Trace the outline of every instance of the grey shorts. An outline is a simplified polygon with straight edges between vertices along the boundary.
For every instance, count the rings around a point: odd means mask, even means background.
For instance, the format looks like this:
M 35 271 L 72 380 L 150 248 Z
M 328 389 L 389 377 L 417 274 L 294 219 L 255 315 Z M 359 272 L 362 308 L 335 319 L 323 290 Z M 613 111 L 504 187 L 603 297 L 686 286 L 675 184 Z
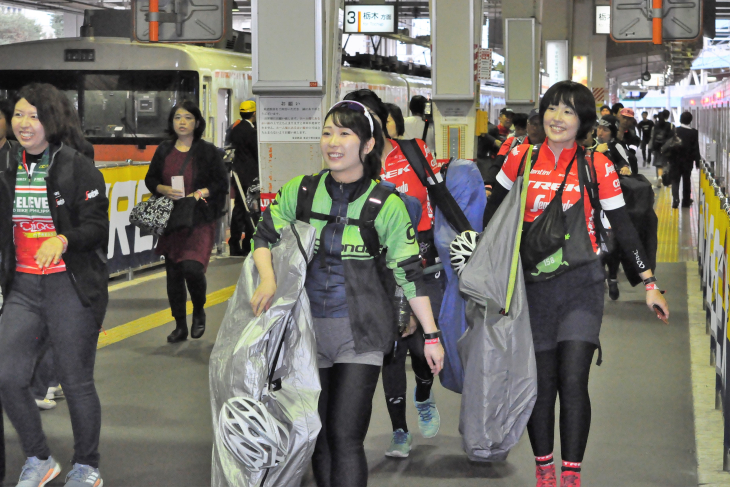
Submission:
M 597 261 L 563 274 L 547 281 L 527 284 L 526 288 L 532 334 L 536 353 L 557 348 L 557 343 L 563 341 L 586 341 L 600 346 L 599 338 L 604 308 L 604 271 L 601 262 Z
M 382 366 L 383 362 L 383 352 L 367 352 L 359 354 L 355 352 L 355 346 L 350 324 L 349 318 L 313 318 L 317 347 L 317 356 L 318 368 L 330 368 L 336 363 L 349 363 Z

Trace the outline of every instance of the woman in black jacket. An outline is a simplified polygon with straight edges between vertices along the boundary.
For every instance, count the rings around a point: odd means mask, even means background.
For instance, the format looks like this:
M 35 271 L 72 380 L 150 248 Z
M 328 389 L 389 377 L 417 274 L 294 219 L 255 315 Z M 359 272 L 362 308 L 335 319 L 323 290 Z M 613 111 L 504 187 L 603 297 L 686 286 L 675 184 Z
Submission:
M 0 198 L 0 281 L 4 298 L 0 328 L 0 395 L 7 414 L 18 434 L 27 460 L 20 476 L 20 485 L 44 485 L 60 473 L 61 467 L 51 456 L 42 428 L 39 412 L 29 387 L 34 367 L 41 352 L 49 345 L 53 353 L 57 373 L 66 395 L 74 436 L 74 467 L 67 476 L 66 487 L 101 485 L 98 448 L 101 422 L 101 408 L 94 384 L 93 374 L 98 336 L 108 303 L 106 249 L 109 236 L 108 203 L 103 176 L 89 159 L 68 145 L 67 128 L 69 123 L 64 110 L 63 94 L 49 84 L 32 84 L 22 88 L 12 116 L 12 128 L 20 145 L 13 153 L 13 164 L 0 174 L 2 188 L 11 198 Z
M 188 335 L 186 316 L 186 283 L 193 305 L 193 320 L 190 333 L 192 338 L 200 338 L 205 330 L 205 306 L 207 284 L 205 275 L 214 243 L 216 220 L 223 212 L 228 191 L 228 177 L 220 154 L 214 145 L 200 139 L 207 125 L 195 102 L 185 100 L 171 109 L 168 120 L 168 131 L 172 136 L 171 140 L 160 144 L 154 155 L 145 179 L 146 187 L 157 196 L 165 196 L 177 202 L 171 219 L 175 219 L 182 213 L 192 212 L 192 228 L 185 228 L 160 237 L 156 250 L 158 254 L 166 256 L 167 288 L 172 314 L 176 322 L 176 328 L 166 339 L 171 343 L 186 340 Z M 172 177 L 183 176 L 184 191 L 173 188 Z M 184 200 L 192 197 L 196 201 Z

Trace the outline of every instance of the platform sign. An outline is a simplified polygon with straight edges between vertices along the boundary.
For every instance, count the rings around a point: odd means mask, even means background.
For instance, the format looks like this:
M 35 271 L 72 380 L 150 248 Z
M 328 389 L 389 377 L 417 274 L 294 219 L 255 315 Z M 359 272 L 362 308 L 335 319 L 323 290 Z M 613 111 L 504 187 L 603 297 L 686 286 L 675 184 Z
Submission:
M 259 100 L 257 112 L 257 124 L 260 143 L 285 142 L 319 142 L 322 130 L 322 120 L 321 99 L 317 97 L 267 97 L 261 96 Z
M 149 42 L 149 22 L 155 20 L 159 22 L 159 42 L 174 43 L 214 43 L 220 41 L 225 31 L 225 24 L 226 0 L 159 0 L 159 13 L 153 15 L 149 11 L 149 0 L 133 0 L 132 8 L 134 25 L 133 32 L 135 40 L 142 42 Z
M 651 42 L 653 38 L 652 24 L 653 20 L 652 1 L 622 0 L 612 0 L 611 5 L 610 17 L 611 27 L 611 37 L 617 42 Z M 676 1 L 664 0 L 662 10 L 662 37 L 664 41 L 689 40 L 695 39 L 702 34 L 701 9 L 701 0 L 688 0 Z
M 349 34 L 392 34 L 397 33 L 397 14 L 395 5 L 384 5 L 346 4 L 344 14 L 344 33 Z
M 610 34 L 610 27 L 611 9 L 610 5 L 595 5 L 595 34 Z
M 478 53 L 478 74 L 479 80 L 491 80 L 491 72 L 493 68 L 492 55 L 492 49 L 479 48 Z

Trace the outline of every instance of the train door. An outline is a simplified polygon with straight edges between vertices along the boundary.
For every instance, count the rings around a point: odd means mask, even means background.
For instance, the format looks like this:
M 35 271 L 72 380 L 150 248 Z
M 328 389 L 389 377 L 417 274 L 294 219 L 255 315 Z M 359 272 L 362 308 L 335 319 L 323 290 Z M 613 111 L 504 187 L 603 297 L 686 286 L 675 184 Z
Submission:
M 203 79 L 203 83 L 201 92 L 202 94 L 201 102 L 200 106 L 203 118 L 206 122 L 206 129 L 203 135 L 203 137 L 209 141 L 214 143 L 215 137 L 215 118 L 213 115 L 211 108 L 211 100 L 212 78 L 206 75 Z
M 228 127 L 230 126 L 231 104 L 231 95 L 232 91 L 229 89 L 223 88 L 218 90 L 217 99 L 217 106 L 218 132 L 215 143 L 218 147 L 223 147 L 225 144 L 225 139 Z

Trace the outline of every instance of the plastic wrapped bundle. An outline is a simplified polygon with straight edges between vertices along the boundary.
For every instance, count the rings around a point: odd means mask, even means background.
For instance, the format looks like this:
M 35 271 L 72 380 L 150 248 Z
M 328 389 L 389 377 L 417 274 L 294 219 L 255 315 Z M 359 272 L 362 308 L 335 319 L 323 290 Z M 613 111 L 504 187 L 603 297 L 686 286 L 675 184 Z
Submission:
M 304 286 L 308 261 L 312 258 L 316 233 L 313 226 L 299 222 L 283 229 L 280 240 L 271 250 L 277 290 L 270 309 L 255 318 L 249 302 L 260 280 L 251 255 L 245 260 L 235 292 L 230 300 L 210 358 L 209 377 L 214 435 L 211 485 L 215 487 L 298 486 L 310 460 L 321 425 L 318 413 L 318 399 L 321 390 L 316 359 L 316 345 L 309 302 Z M 219 416 L 225 401 L 235 397 L 248 397 L 264 404 L 269 413 L 289 430 L 288 451 L 283 461 L 268 469 L 250 469 L 238 460 L 224 444 L 219 429 Z

